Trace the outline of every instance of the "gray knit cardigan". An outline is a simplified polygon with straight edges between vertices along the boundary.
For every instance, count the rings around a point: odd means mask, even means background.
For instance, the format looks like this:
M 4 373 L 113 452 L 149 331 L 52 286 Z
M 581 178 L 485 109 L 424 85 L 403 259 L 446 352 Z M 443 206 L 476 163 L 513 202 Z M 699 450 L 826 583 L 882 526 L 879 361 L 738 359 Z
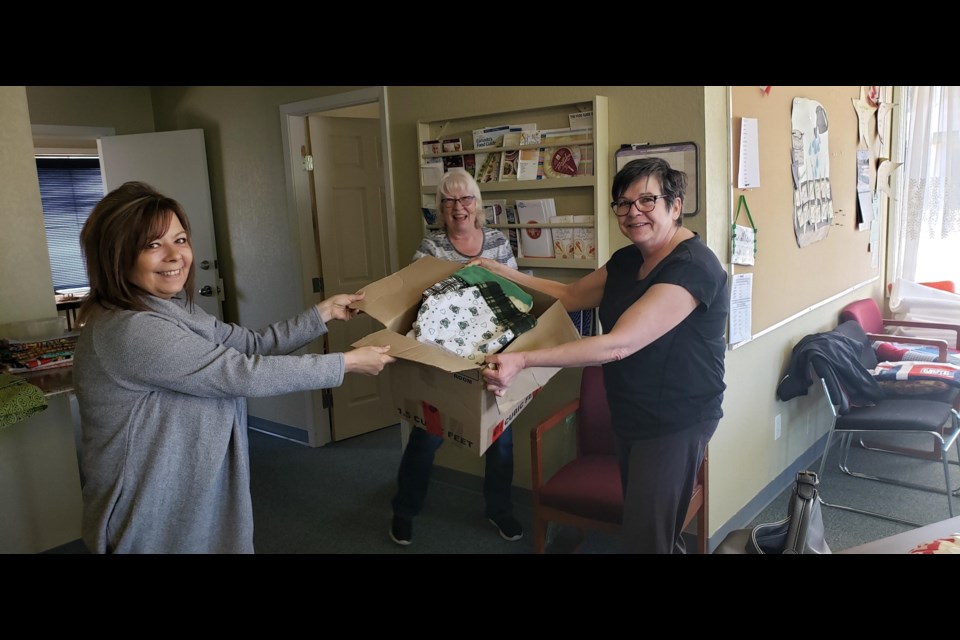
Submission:
M 181 299 L 146 298 L 151 311 L 104 311 L 91 318 L 81 332 L 74 358 L 74 375 L 81 416 L 80 465 L 84 477 L 82 535 L 89 550 L 101 553 L 253 553 L 253 521 L 249 481 L 246 397 L 260 397 L 341 385 L 344 373 L 343 354 L 287 356 L 328 331 L 314 306 L 293 318 L 256 331 L 221 322 L 196 306 L 191 311 Z

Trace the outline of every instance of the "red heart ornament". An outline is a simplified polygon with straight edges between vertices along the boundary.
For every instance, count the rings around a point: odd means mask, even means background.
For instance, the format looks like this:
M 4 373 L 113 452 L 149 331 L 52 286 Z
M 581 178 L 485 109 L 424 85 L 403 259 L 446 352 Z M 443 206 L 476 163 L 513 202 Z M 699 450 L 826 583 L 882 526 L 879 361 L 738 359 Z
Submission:
M 553 155 L 551 162 L 551 166 L 554 171 L 560 174 L 571 176 L 575 176 L 577 171 L 576 161 L 570 149 L 565 147 L 560 147 Z

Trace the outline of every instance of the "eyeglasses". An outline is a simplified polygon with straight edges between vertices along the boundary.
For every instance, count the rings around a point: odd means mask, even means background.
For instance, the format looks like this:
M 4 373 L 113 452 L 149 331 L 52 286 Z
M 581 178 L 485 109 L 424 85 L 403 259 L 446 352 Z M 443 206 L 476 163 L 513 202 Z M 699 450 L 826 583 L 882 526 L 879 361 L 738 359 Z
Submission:
M 615 215 L 619 217 L 623 217 L 628 215 L 634 205 L 642 213 L 647 213 L 653 210 L 656 206 L 657 199 L 666 198 L 669 196 L 663 195 L 652 196 L 650 195 L 644 195 L 632 201 L 631 200 L 623 199 L 611 203 L 611 207 Z
M 476 197 L 471 195 L 455 198 L 440 198 L 441 205 L 446 209 L 453 209 L 456 203 L 458 203 L 465 208 L 471 205 L 476 201 Z

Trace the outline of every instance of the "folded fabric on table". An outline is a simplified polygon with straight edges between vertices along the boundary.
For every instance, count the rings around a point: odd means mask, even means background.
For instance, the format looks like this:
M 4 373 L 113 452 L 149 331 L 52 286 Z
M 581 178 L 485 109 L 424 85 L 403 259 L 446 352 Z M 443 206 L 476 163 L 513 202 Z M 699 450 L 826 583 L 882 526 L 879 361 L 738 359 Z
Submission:
M 78 339 L 78 335 L 67 335 L 61 337 L 45 340 L 22 341 L 16 340 L 0 340 L 0 364 L 6 365 L 9 370 L 16 372 L 34 371 L 71 364 Z
M 0 373 L 0 429 L 7 427 L 47 408 L 47 401 L 41 389 L 13 375 Z

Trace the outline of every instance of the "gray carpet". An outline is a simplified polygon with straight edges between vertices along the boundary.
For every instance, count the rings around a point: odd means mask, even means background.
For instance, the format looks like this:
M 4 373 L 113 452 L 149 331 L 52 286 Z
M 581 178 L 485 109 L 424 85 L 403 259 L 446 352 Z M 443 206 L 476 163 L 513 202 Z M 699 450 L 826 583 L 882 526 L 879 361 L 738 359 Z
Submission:
M 484 502 L 479 482 L 473 487 L 457 485 L 442 481 L 443 469 L 436 469 L 423 511 L 414 521 L 413 543 L 402 548 L 387 536 L 392 514 L 390 505 L 396 486 L 396 474 L 401 457 L 399 425 L 318 448 L 311 448 L 253 431 L 250 432 L 251 482 L 255 522 L 255 546 L 257 553 L 388 554 L 530 554 L 533 548 L 528 535 L 516 542 L 506 542 L 484 516 Z M 515 489 L 515 514 L 528 534 L 530 526 L 529 496 Z
M 950 518 L 947 497 L 937 493 L 912 489 L 849 476 L 840 471 L 837 464 L 839 452 L 837 447 L 831 447 L 823 477 L 820 480 L 820 494 L 823 501 L 833 504 L 842 504 L 897 517 L 923 525 Z M 866 450 L 854 447 L 851 451 L 848 465 L 851 470 L 941 488 L 945 486 L 943 464 L 905 456 Z M 832 551 L 838 551 L 909 530 L 912 526 L 829 507 L 823 507 L 824 533 Z M 750 523 L 775 522 L 786 515 L 792 486 L 788 488 Z M 949 471 L 953 489 L 960 486 L 960 470 L 955 449 L 951 449 Z M 899 443 L 916 447 L 927 444 L 900 435 Z M 960 515 L 960 501 L 955 496 L 952 500 L 955 515 Z M 811 470 L 818 471 L 820 463 L 819 458 Z M 898 436 L 889 436 L 891 442 Z
M 514 487 L 515 515 L 526 529 L 524 538 L 515 542 L 504 541 L 485 517 L 480 478 L 436 467 L 424 510 L 414 522 L 414 542 L 404 548 L 392 542 L 387 533 L 391 517 L 390 501 L 395 490 L 396 474 L 401 455 L 399 425 L 321 447 L 314 448 L 250 430 L 251 488 L 255 521 L 255 547 L 259 554 L 532 554 L 530 493 Z M 925 525 L 948 518 L 946 496 L 846 476 L 836 468 L 836 451 L 832 451 L 820 486 L 823 499 L 896 515 Z M 822 509 L 826 538 L 834 552 L 908 530 L 910 526 L 826 507 Z M 851 468 L 943 487 L 942 464 L 901 456 L 854 449 L 851 458 Z M 548 535 L 548 553 L 565 554 L 573 549 L 574 531 L 552 525 Z M 751 524 L 780 520 L 786 513 L 791 487 L 787 488 L 753 519 Z M 580 551 L 585 554 L 613 554 L 618 549 L 614 537 L 590 533 Z M 82 553 L 86 551 L 77 540 L 47 553 Z M 949 465 L 953 487 L 960 485 L 960 470 L 956 464 Z M 960 503 L 952 499 L 957 513 Z M 819 459 L 811 469 L 818 470 Z

